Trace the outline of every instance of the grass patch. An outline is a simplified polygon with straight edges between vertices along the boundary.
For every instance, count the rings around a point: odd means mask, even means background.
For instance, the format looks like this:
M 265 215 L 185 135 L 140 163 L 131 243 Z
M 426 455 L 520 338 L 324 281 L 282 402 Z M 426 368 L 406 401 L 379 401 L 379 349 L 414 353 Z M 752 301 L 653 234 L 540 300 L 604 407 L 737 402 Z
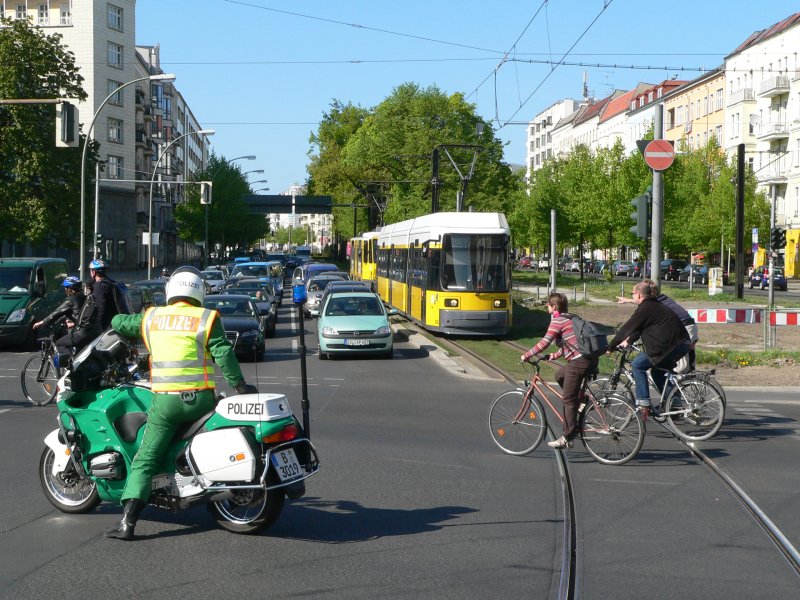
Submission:
M 697 353 L 697 363 L 726 367 L 769 366 L 779 367 L 800 364 L 800 352 L 796 351 L 772 350 L 757 351 L 724 349 L 718 350 L 702 350 L 698 348 Z

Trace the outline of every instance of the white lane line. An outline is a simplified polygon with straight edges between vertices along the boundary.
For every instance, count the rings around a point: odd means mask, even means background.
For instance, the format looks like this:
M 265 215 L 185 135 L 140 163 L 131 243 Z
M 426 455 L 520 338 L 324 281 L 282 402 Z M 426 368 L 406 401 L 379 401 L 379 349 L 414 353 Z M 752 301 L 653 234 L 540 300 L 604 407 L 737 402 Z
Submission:
M 7 412 L 8 412 L 12 409 L 0 409 L 0 414 Z
M 746 414 L 768 414 L 772 415 L 777 414 L 773 410 L 766 408 L 755 407 L 751 408 L 743 408 L 737 407 L 734 409 L 737 413 Z
M 762 400 L 758 401 L 750 400 L 745 400 L 744 403 L 765 404 L 792 405 L 797 405 L 800 401 L 798 400 Z

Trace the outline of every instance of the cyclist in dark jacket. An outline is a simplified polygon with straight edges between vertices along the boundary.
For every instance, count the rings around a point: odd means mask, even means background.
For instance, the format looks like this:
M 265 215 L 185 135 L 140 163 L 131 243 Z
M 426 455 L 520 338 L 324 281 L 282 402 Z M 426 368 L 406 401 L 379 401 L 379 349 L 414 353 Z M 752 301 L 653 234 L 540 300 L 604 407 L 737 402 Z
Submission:
M 34 330 L 42 326 L 48 326 L 66 316 L 68 330 L 66 334 L 55 341 L 59 356 L 65 358 L 71 355 L 74 349 L 79 351 L 102 332 L 98 324 L 96 307 L 93 298 L 84 294 L 81 281 L 76 277 L 68 277 L 61 283 L 67 295 L 66 300 L 51 314 L 33 325 Z
M 110 327 L 111 319 L 119 312 L 115 300 L 113 287 L 115 282 L 107 277 L 107 266 L 105 262 L 99 259 L 94 259 L 89 265 L 89 270 L 92 281 L 90 285 L 92 297 L 97 308 L 99 325 L 102 332 Z

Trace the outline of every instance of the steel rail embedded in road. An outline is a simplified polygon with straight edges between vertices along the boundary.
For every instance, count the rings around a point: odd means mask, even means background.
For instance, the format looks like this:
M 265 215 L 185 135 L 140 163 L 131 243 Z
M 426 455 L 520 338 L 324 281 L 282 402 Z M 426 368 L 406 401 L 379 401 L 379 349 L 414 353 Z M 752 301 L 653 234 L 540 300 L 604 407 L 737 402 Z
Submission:
M 577 549 L 576 512 L 574 489 L 566 458 L 561 450 L 554 449 L 559 471 L 562 492 L 561 497 L 564 524 L 562 542 L 561 570 L 559 580 L 559 586 L 557 598 L 561 600 L 572 600 L 580 597 L 578 580 L 577 576 L 579 556 Z M 437 341 L 444 345 L 449 345 L 495 371 L 516 387 L 518 383 L 512 375 L 487 360 L 483 357 L 451 339 L 445 340 L 437 336 Z M 548 422 L 547 428 L 552 439 L 556 438 Z

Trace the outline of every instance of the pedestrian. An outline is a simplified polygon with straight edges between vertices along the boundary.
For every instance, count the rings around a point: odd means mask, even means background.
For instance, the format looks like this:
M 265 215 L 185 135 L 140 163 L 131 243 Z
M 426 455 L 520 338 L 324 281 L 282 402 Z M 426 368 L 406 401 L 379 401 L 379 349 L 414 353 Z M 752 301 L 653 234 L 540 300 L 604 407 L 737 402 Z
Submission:
M 79 278 L 71 276 L 64 279 L 61 286 L 65 290 L 66 300 L 48 316 L 33 324 L 34 331 L 43 326 L 48 326 L 62 317 L 66 318 L 66 322 L 68 330 L 66 334 L 54 341 L 58 351 L 58 364 L 63 366 L 72 354 L 79 351 L 95 338 L 102 333 L 97 320 L 97 312 L 94 300 L 91 295 L 86 295 L 83 290 L 83 285 Z
M 660 393 L 663 389 L 666 378 L 664 370 L 673 368 L 677 360 L 689 351 L 690 342 L 688 333 L 675 312 L 663 303 L 658 301 L 653 289 L 649 283 L 643 281 L 634 286 L 632 294 L 633 300 L 637 307 L 633 314 L 622 326 L 609 344 L 609 352 L 619 347 L 628 347 L 641 337 L 644 348 L 631 362 L 632 373 L 635 383 L 635 393 L 637 409 L 641 411 L 645 420 L 650 414 L 659 417 L 658 403 L 654 406 L 651 401 L 647 371 L 652 369 L 652 379 Z
M 648 279 L 644 279 L 642 283 L 647 283 L 651 288 L 652 293 L 656 298 L 660 302 L 672 310 L 681 321 L 686 329 L 690 339 L 690 348 L 688 353 L 687 363 L 685 368 L 677 368 L 676 372 L 687 372 L 696 369 L 696 345 L 699 340 L 699 332 L 696 322 L 686 309 L 673 299 L 660 292 L 659 288 L 655 281 Z M 633 299 L 618 296 L 617 300 L 619 304 L 631 303 L 635 303 Z
M 100 259 L 93 259 L 89 265 L 89 271 L 92 282 L 89 285 L 94 302 L 97 308 L 99 326 L 103 332 L 110 327 L 112 318 L 119 313 L 117 306 L 114 293 L 114 286 L 116 282 L 108 277 L 106 263 Z
M 580 392 L 587 375 L 597 368 L 598 359 L 584 356 L 579 352 L 577 339 L 568 310 L 568 298 L 563 294 L 555 292 L 548 295 L 547 308 L 552 318 L 544 337 L 533 347 L 521 356 L 521 361 L 527 361 L 532 357 L 540 354 L 555 342 L 559 349 L 545 358 L 549 361 L 562 357 L 567 361 L 566 366 L 560 367 L 554 375 L 562 390 L 563 434 L 556 440 L 547 444 L 551 447 L 556 448 L 572 447 L 574 438 L 577 434 L 577 417 Z
M 166 286 L 167 305 L 151 308 L 142 314 L 115 316 L 112 322 L 114 330 L 126 337 L 142 337 L 150 354 L 153 401 L 149 411 L 142 442 L 134 458 L 121 498 L 124 508 L 121 521 L 104 532 L 106 537 L 131 541 L 140 514 L 149 498 L 153 478 L 176 430 L 182 423 L 193 421 L 212 410 L 216 404 L 214 363 L 218 364 L 227 382 L 239 393 L 255 393 L 257 388 L 246 384 L 231 345 L 227 340 L 218 311 L 203 308 L 204 284 L 199 271 L 193 267 L 179 267 L 173 274 Z

